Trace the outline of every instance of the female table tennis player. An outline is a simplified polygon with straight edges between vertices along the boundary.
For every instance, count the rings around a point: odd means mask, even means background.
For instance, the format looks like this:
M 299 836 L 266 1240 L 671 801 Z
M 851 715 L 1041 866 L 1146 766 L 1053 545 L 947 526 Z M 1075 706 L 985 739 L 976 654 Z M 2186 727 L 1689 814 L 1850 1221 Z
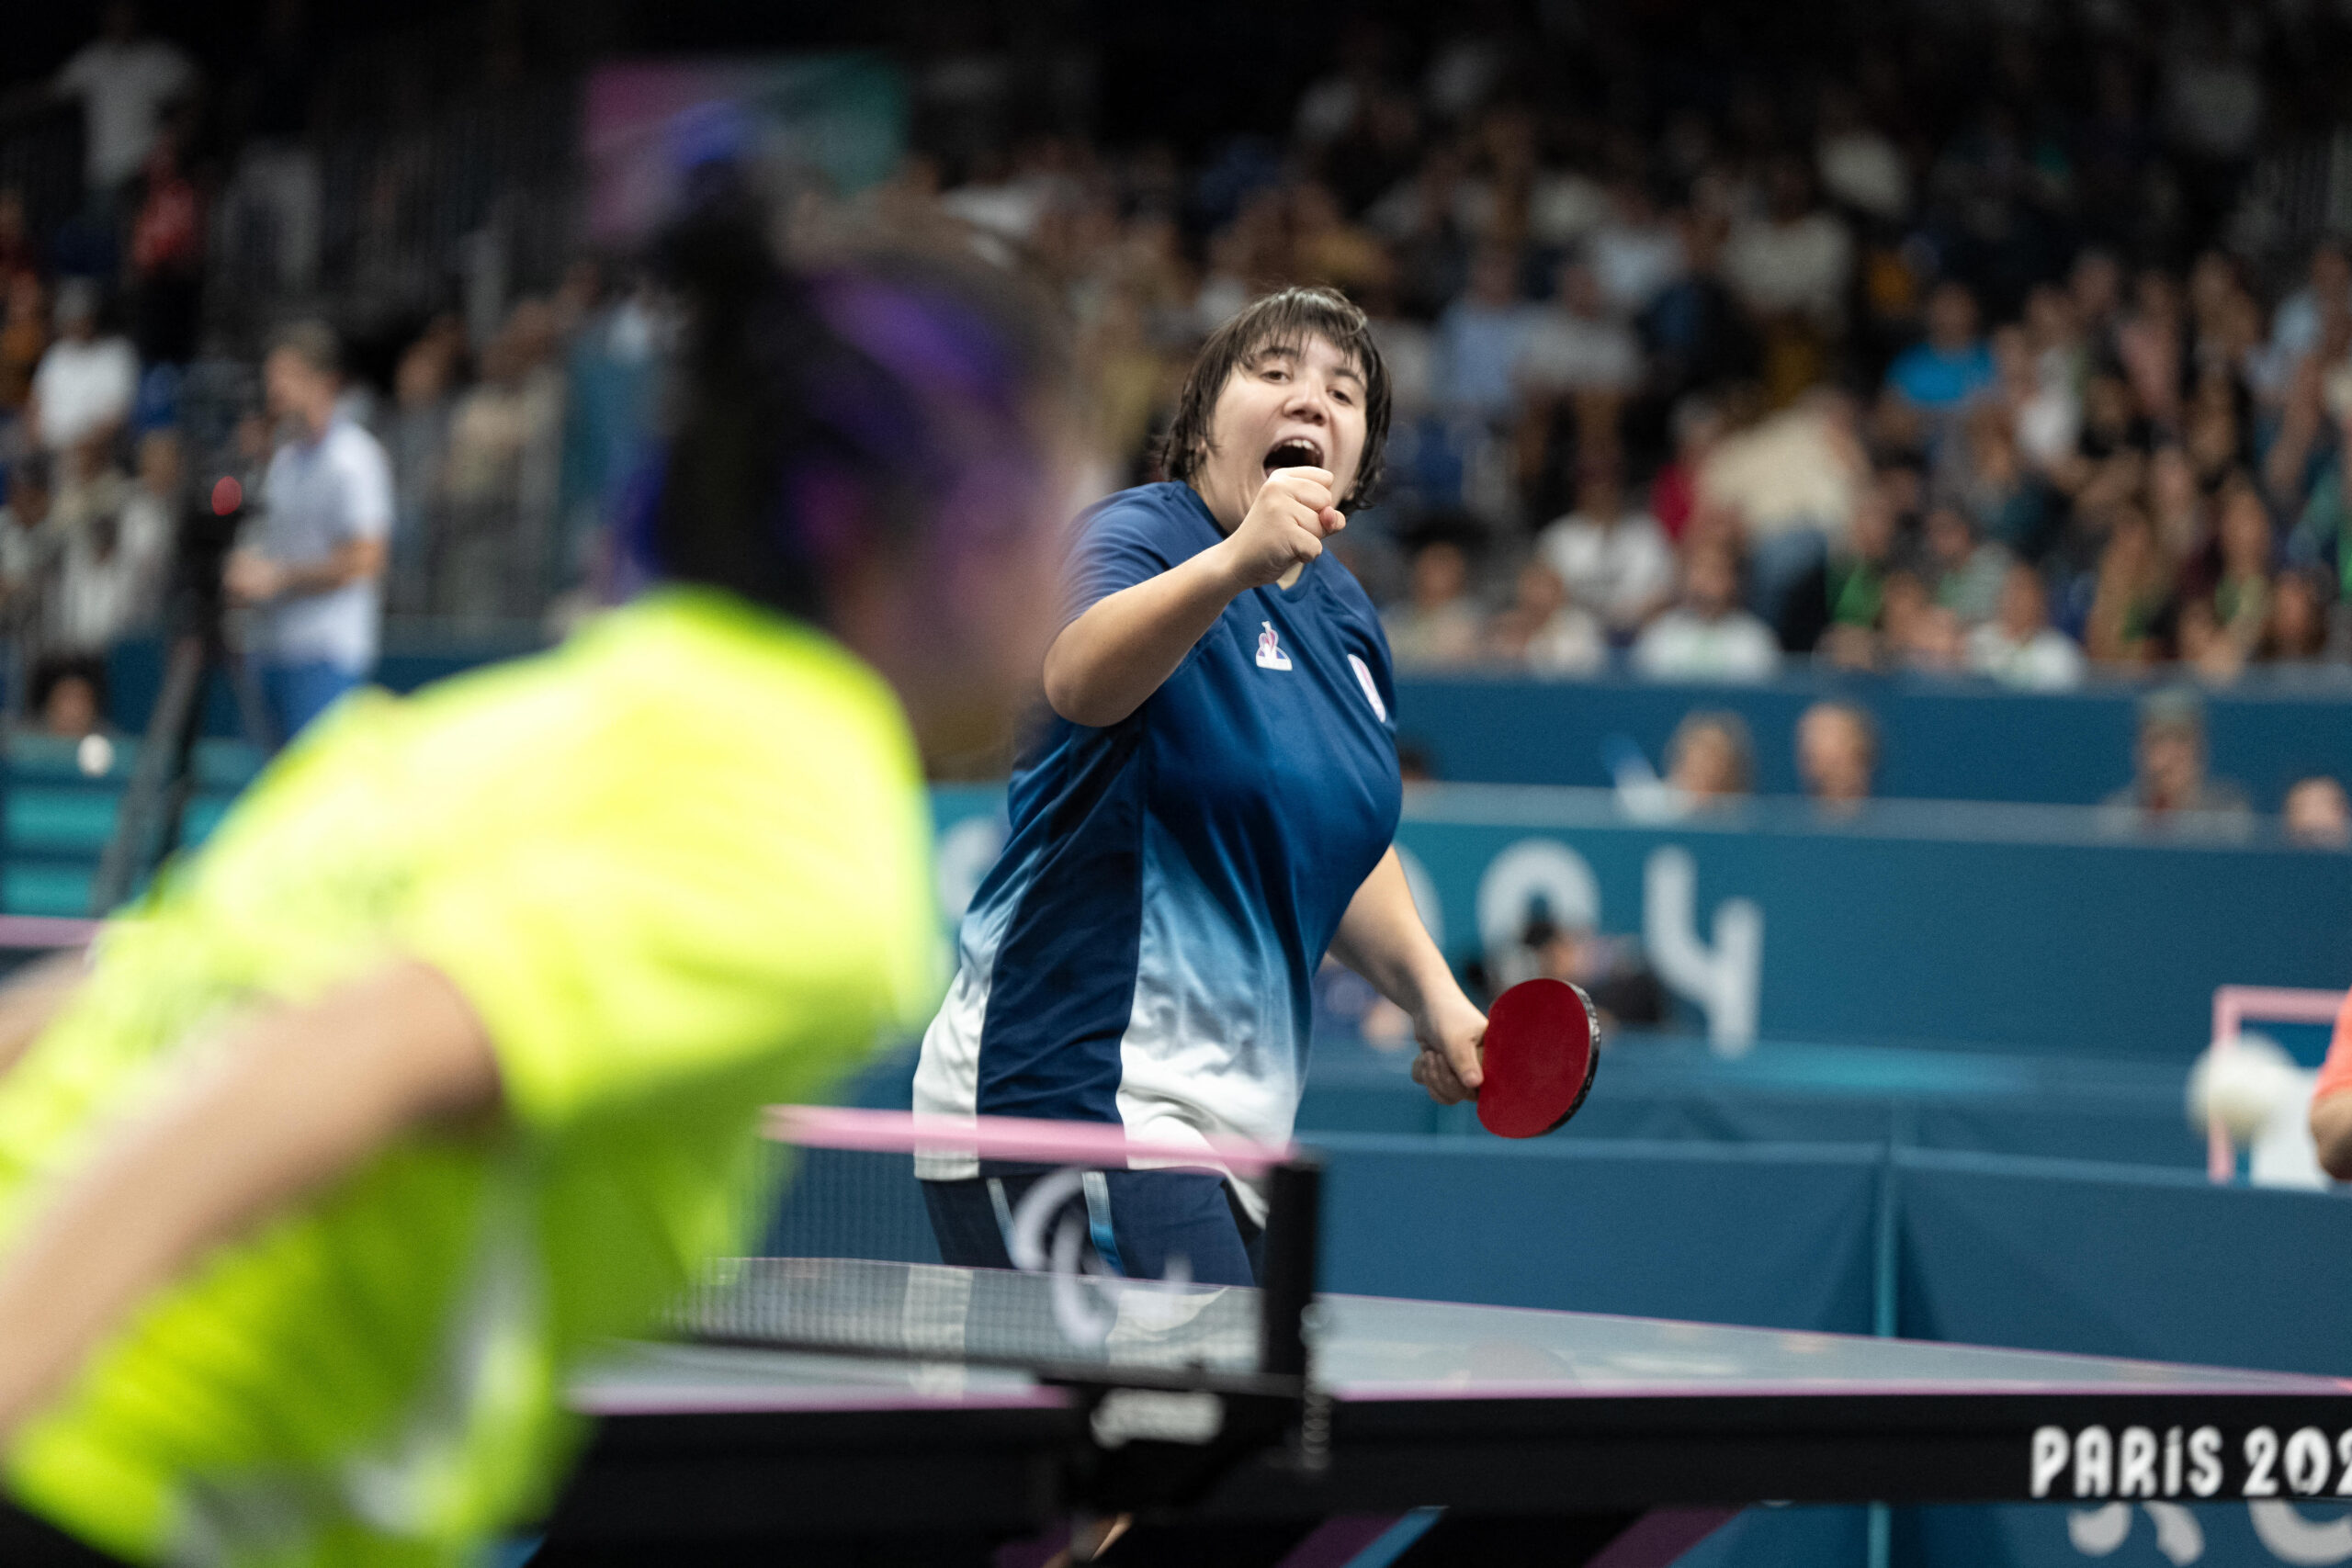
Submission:
M 639 541 L 662 582 L 549 655 L 448 682 L 412 699 L 353 698 L 271 766 L 206 849 L 100 935 L 85 969 L 55 969 L 8 995 L 0 1039 L 0 1562 L 455 1564 L 546 1502 L 572 1434 L 558 1403 L 568 1367 L 598 1337 L 641 1331 L 700 1261 L 740 1244 L 762 1204 L 756 1108 L 813 1094 L 937 992 L 928 818 L 914 737 L 968 750 L 972 725 L 1033 690 L 1052 586 L 1049 518 L 1075 495 L 1062 358 L 1046 321 L 1006 280 L 903 251 L 787 274 L 746 217 L 702 219 L 677 253 L 688 325 L 662 492 Z
M 1312 975 L 1329 950 L 1409 1012 L 1422 1048 L 1414 1074 L 1441 1101 L 1458 1101 L 1476 1087 L 1483 1016 L 1464 996 L 1419 919 L 1393 845 L 1401 800 L 1387 649 L 1373 605 L 1325 543 L 1376 482 L 1388 417 L 1387 376 L 1363 312 L 1330 290 L 1294 288 L 1258 300 L 1210 337 L 1183 387 L 1166 456 L 1170 480 L 1119 492 L 1083 516 L 1067 570 L 1063 621 L 1044 662 L 1051 720 L 1022 759 L 1011 785 L 1011 838 L 963 919 L 956 979 L 925 1038 L 915 1083 L 917 1111 L 1116 1122 L 1136 1137 L 1198 1144 L 1206 1134 L 1277 1143 L 1289 1137 L 1306 1060 Z M 1083 1190 L 1093 1250 L 1115 1271 L 1157 1279 L 1176 1260 L 1198 1281 L 1249 1283 L 1263 1198 L 1215 1171 L 1155 1169 L 1093 1174 Z M 918 1161 L 935 1234 L 948 1262 L 1002 1267 L 1026 1177 L 941 1154 Z

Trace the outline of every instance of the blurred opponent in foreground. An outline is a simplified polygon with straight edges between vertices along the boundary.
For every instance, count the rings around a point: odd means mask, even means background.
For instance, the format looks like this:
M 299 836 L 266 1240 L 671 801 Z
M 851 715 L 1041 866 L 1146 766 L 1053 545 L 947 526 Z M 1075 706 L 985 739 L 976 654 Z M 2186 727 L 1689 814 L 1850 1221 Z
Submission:
M 919 744 L 969 749 L 1034 686 L 1047 615 L 1049 536 L 1032 521 L 1067 515 L 1075 464 L 1058 334 L 1016 284 L 970 263 L 898 245 L 785 267 L 750 215 L 721 199 L 673 238 L 668 257 L 685 318 L 662 481 L 634 542 L 654 586 L 548 655 L 449 682 L 410 700 L 356 696 L 281 757 L 204 851 L 102 932 L 86 964 L 45 969 L 0 1004 L 0 1561 L 456 1563 L 546 1503 L 577 1435 L 559 1406 L 569 1368 L 600 1337 L 642 1332 L 705 1258 L 740 1246 L 763 1202 L 758 1107 L 818 1095 L 888 1027 L 915 1020 L 936 998 L 938 948 Z

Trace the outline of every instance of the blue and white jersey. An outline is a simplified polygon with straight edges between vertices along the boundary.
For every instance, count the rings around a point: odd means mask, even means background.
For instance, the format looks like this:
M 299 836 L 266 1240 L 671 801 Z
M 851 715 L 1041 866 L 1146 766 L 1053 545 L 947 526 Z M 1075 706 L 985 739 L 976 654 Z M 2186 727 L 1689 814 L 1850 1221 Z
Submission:
M 1350 901 L 1393 841 L 1401 801 L 1387 648 L 1374 607 L 1351 574 L 1327 552 L 1286 589 L 1270 585 L 1240 593 L 1157 692 L 1128 718 L 1099 729 L 1055 718 L 1024 753 L 1010 784 L 1011 837 L 961 923 L 958 974 L 924 1040 L 914 1088 L 917 1111 L 1118 1122 L 1133 1136 L 1193 1144 L 1204 1134 L 1280 1142 L 1291 1134 L 1311 1030 L 1311 982 Z M 1185 484 L 1161 482 L 1114 495 L 1083 519 L 1066 575 L 1065 625 L 1106 596 L 1160 574 L 1223 538 L 1204 502 Z M 919 1161 L 920 1175 L 945 1179 L 976 1173 L 971 1160 L 934 1155 Z

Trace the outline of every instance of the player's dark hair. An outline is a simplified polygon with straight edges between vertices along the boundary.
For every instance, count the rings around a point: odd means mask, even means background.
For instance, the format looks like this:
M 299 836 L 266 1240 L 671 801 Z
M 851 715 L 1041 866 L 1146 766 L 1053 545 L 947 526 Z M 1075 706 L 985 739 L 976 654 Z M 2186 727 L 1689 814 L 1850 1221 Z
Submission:
M 1022 278 L 974 258 L 902 237 L 866 239 L 823 263 L 786 265 L 770 240 L 764 207 L 741 193 L 720 190 L 670 233 L 660 253 L 661 271 L 684 310 L 658 489 L 631 522 L 628 552 L 651 575 L 721 587 L 801 618 L 822 618 L 825 566 L 862 547 L 906 545 L 945 529 L 981 530 L 1012 523 L 986 503 L 1042 463 L 1040 410 L 1068 397 L 1069 358 L 1057 317 Z
M 1351 512 L 1370 502 L 1380 480 L 1391 412 L 1391 388 L 1385 363 L 1364 312 L 1336 289 L 1301 287 L 1283 289 L 1255 300 L 1210 334 L 1196 358 L 1180 393 L 1176 411 L 1159 453 L 1159 465 L 1169 478 L 1192 484 L 1211 453 L 1215 407 L 1231 375 L 1272 351 L 1301 352 L 1309 339 L 1323 338 L 1354 362 L 1364 382 L 1365 443 L 1351 492 L 1339 502 L 1341 512 Z

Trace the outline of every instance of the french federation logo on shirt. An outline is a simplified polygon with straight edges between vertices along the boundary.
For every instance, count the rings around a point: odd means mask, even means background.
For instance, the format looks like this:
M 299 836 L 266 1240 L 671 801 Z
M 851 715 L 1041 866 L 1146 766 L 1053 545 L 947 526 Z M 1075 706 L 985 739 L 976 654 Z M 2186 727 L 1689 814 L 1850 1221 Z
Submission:
M 1261 669 L 1290 671 L 1293 667 L 1292 659 L 1280 648 L 1278 635 L 1269 622 L 1261 621 L 1261 633 L 1257 645 L 1255 662 Z

